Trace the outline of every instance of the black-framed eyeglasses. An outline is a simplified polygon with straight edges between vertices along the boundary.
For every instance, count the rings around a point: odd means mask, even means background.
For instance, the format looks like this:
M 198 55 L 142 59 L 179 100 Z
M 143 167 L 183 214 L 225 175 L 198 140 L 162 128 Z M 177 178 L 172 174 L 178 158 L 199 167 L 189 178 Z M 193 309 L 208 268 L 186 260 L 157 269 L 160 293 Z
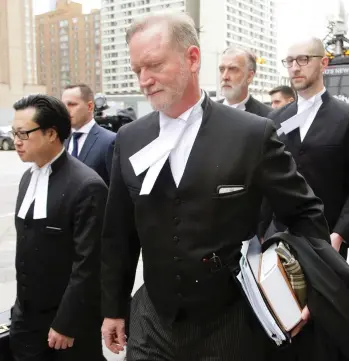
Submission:
M 311 58 L 323 58 L 323 56 L 319 55 L 300 55 L 295 58 L 289 57 L 285 59 L 282 60 L 282 64 L 287 68 L 291 68 L 293 66 L 294 60 L 300 66 L 306 66 Z
M 29 138 L 29 134 L 38 130 L 42 128 L 40 126 L 33 129 L 26 131 L 22 130 L 16 131 L 12 130 L 11 132 L 14 138 L 15 137 L 17 136 L 20 140 L 28 140 Z

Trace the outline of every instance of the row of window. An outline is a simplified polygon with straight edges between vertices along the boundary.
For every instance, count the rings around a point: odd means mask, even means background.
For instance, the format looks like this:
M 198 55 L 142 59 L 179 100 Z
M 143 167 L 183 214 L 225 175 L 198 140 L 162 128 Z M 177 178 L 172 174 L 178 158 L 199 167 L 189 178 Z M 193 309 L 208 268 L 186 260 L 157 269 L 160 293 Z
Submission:
M 227 26 L 228 30 L 234 31 L 238 33 L 243 33 L 241 34 L 252 36 L 250 37 L 255 37 L 261 35 L 265 38 L 272 37 L 274 37 L 274 33 L 271 31 L 263 27 L 259 27 L 252 23 L 246 24 L 249 25 L 245 28 L 241 26 L 238 26 L 237 23 L 233 24 L 231 23 L 227 23 Z
M 267 19 L 263 19 L 246 14 L 236 10 L 232 8 L 229 9 L 231 10 L 226 12 L 228 13 L 227 18 L 228 20 L 234 23 L 246 24 L 246 26 L 249 24 L 260 25 L 264 27 L 267 26 L 265 22 L 269 20 Z M 274 29 L 274 20 L 271 16 L 270 20 L 270 24 L 269 25 L 270 29 Z M 237 19 L 237 15 L 241 18 L 242 19 Z M 233 14 L 234 15 L 229 15 L 229 14 Z
M 228 0 L 228 2 L 229 4 L 237 6 L 242 9 L 245 10 L 249 11 L 253 9 L 252 6 L 260 9 L 263 10 L 267 7 L 268 7 L 270 13 L 273 13 L 273 8 L 270 0 L 263 1 L 259 0 L 260 1 L 252 0 L 242 2 L 241 0 Z
M 177 8 L 184 7 L 184 1 L 172 4 L 166 4 L 154 6 L 150 6 L 148 7 L 130 10 L 118 12 L 117 14 L 115 13 L 108 13 L 105 15 L 103 15 L 103 20 L 109 20 L 118 18 L 136 16 L 141 14 L 159 11 L 162 11 L 166 9 L 171 9 L 175 7 Z
M 106 84 L 104 85 L 104 89 L 109 89 L 109 90 L 113 89 L 117 89 L 128 90 L 128 88 L 132 88 L 138 90 L 139 88 L 138 83 L 132 82 L 130 83 L 112 83 Z
M 139 1 L 129 2 L 125 4 L 121 4 L 120 7 L 122 9 L 134 7 L 139 6 L 146 5 L 150 4 L 150 0 L 141 0 Z
M 95 22 L 99 22 L 100 18 L 100 14 L 96 13 L 98 14 L 93 14 L 85 15 L 84 18 L 85 22 L 89 22 L 90 20 L 94 20 Z M 65 19 L 67 20 L 63 20 L 59 21 L 59 27 L 67 27 L 69 24 L 69 20 Z M 78 22 L 78 18 L 74 17 L 72 20 L 73 23 L 77 23 Z
M 130 80 L 135 81 L 137 80 L 135 75 L 132 73 L 129 74 L 109 76 L 106 76 L 103 78 L 105 82 L 118 81 Z M 104 73 L 106 73 L 105 71 Z

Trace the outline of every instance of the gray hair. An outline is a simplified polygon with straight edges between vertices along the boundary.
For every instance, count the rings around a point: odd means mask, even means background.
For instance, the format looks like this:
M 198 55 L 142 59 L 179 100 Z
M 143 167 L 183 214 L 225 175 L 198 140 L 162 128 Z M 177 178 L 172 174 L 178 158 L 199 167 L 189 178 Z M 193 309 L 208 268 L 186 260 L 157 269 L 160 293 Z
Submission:
M 186 49 L 191 46 L 195 46 L 200 48 L 198 35 L 195 26 L 193 19 L 188 15 L 184 13 L 180 13 L 178 14 L 163 14 L 151 15 L 135 20 L 131 26 L 128 29 L 126 33 L 126 41 L 128 45 L 132 38 L 135 34 L 148 28 L 154 25 L 165 24 L 167 25 L 171 42 L 177 46 L 182 49 Z
M 257 66 L 257 59 L 254 53 L 247 49 L 241 47 L 231 46 L 230 45 L 223 53 L 223 55 L 245 55 L 245 57 L 247 61 L 248 69 L 254 71 L 256 74 Z

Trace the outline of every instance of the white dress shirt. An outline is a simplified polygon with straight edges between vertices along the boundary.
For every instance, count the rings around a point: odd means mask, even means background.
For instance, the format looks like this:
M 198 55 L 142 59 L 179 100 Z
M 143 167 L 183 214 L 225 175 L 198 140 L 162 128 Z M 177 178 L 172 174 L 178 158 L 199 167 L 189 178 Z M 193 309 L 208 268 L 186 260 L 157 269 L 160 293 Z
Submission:
M 168 122 L 172 122 L 175 121 L 186 124 L 185 129 L 176 146 L 170 153 L 169 160 L 173 177 L 177 186 L 178 187 L 184 172 L 190 153 L 202 122 L 203 110 L 201 105 L 204 98 L 204 94 L 198 103 L 181 115 L 176 119 L 171 119 L 161 112 L 159 117 L 160 127 L 160 137 L 162 134 L 164 129 Z
M 55 157 L 49 162 L 42 167 L 35 164 L 32 165 L 31 170 L 31 179 L 24 198 L 18 213 L 19 218 L 25 219 L 28 211 L 33 201 L 35 200 L 34 206 L 34 210 L 33 219 L 42 219 L 47 218 L 47 207 L 48 187 L 50 174 L 52 173 L 51 164 L 55 162 L 64 152 L 64 148 L 63 147 L 59 154 Z
M 302 126 L 300 126 L 300 135 L 301 141 L 303 141 L 313 122 L 316 115 L 320 108 L 322 104 L 322 98 L 321 96 L 325 93 L 326 89 L 324 87 L 324 89 L 309 99 L 305 99 L 300 96 L 298 96 L 297 107 L 298 105 L 297 114 L 301 113 L 304 109 L 311 107 L 312 108 L 310 113 Z
M 242 102 L 234 104 L 229 104 L 226 98 L 224 100 L 223 104 L 231 107 L 245 111 L 246 109 L 246 104 L 250 97 L 250 94 L 247 95 L 247 96 Z
M 202 122 L 203 110 L 201 105 L 205 97 L 205 93 L 203 91 L 201 99 L 192 107 L 175 119 L 171 118 L 160 112 L 159 117 L 160 133 L 158 137 L 131 157 L 130 161 L 137 176 L 149 168 L 143 182 L 140 194 L 149 194 L 152 189 L 159 174 L 167 159 L 169 159 L 174 180 L 178 188 L 178 186 L 182 177 L 192 148 Z
M 83 133 L 78 140 L 78 156 L 80 153 L 81 149 L 82 149 L 85 142 L 89 133 L 95 124 L 96 123 L 94 119 L 93 119 L 79 129 L 72 129 L 72 133 L 79 132 L 79 133 Z M 71 137 L 69 144 L 68 150 L 69 154 L 71 154 L 73 150 L 73 137 Z

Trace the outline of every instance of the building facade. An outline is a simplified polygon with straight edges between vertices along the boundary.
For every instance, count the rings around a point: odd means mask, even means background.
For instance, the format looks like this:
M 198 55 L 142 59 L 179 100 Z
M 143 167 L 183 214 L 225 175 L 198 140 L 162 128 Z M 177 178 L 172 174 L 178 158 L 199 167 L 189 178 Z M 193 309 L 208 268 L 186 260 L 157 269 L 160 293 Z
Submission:
M 277 55 L 275 5 L 273 0 L 220 0 L 219 7 L 215 1 L 185 0 L 128 0 L 124 1 L 112 0 L 102 0 L 101 16 L 103 76 L 103 91 L 109 95 L 138 93 L 138 87 L 137 80 L 130 70 L 128 49 L 125 40 L 126 28 L 138 17 L 148 13 L 169 12 L 187 12 L 195 21 L 200 37 L 202 60 L 200 75 L 201 86 L 212 94 L 216 94 L 219 98 L 219 79 L 218 66 L 220 57 L 225 48 L 230 45 L 237 45 L 246 47 L 253 51 L 263 64 L 259 64 L 256 76 L 250 91 L 258 98 L 263 99 L 271 88 L 277 85 L 278 80 L 277 67 Z
M 53 96 L 60 97 L 65 87 L 70 84 L 75 83 L 86 83 L 96 92 L 100 92 L 102 87 L 101 78 L 101 46 L 100 23 L 100 10 L 93 10 L 88 14 L 83 14 L 81 4 L 72 2 L 68 0 L 58 0 L 56 10 L 42 14 L 36 16 L 36 30 L 37 62 L 38 76 L 39 82 L 46 85 L 48 94 Z
M 10 117 L 12 106 L 18 99 L 31 93 L 45 93 L 47 88 L 37 85 L 35 74 L 34 51 L 33 37 L 32 6 L 32 1 L 14 0 L 0 0 L 0 45 L 1 49 L 0 64 L 0 117 Z
M 218 7 L 213 1 L 201 1 L 201 21 L 202 31 L 200 35 L 202 56 L 202 62 L 201 83 L 203 87 L 211 91 L 216 90 L 217 96 L 220 97 L 220 90 L 218 64 L 222 53 L 227 46 L 240 46 L 251 50 L 259 60 L 256 75 L 253 82 L 250 87 L 251 93 L 258 99 L 262 101 L 269 101 L 268 91 L 277 85 L 278 81 L 277 60 L 277 40 L 275 11 L 276 11 L 274 0 L 225 0 L 223 5 Z M 212 22 L 212 16 L 216 18 Z M 212 69 L 216 69 L 215 73 Z
M 35 24 L 35 19 L 33 6 L 34 0 L 24 0 L 24 11 L 25 43 L 25 51 L 26 63 L 25 67 L 26 83 L 32 85 L 37 83 L 37 77 L 36 54 L 36 47 Z

